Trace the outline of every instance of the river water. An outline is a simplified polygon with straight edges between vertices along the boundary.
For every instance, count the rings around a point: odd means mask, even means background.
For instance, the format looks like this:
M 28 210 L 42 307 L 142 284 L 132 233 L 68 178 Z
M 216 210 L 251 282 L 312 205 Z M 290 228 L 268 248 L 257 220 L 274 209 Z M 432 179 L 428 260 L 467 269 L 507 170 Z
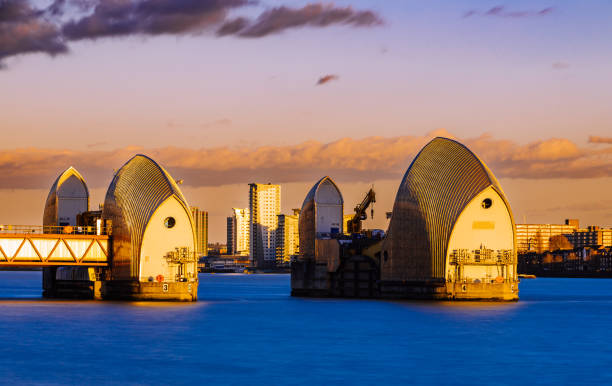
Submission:
M 515 303 L 451 303 L 291 298 L 289 275 L 238 275 L 200 274 L 199 301 L 191 304 L 134 302 L 50 301 L 41 299 L 41 272 L 0 272 L 0 382 L 7 384 L 23 383 L 70 384 L 130 383 L 135 384 L 311 384 L 322 385 L 345 384 L 612 384 L 612 279 L 547 279 L 523 280 L 520 285 L 520 301 Z

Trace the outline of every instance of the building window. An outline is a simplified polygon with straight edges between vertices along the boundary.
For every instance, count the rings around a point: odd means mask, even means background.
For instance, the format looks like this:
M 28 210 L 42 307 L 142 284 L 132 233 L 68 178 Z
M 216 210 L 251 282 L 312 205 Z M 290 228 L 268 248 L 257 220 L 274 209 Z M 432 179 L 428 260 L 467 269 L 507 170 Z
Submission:
M 176 222 L 176 220 L 172 217 L 167 217 L 164 221 L 164 223 L 165 227 L 169 228 L 173 228 L 175 226 Z
M 481 204 L 482 208 L 487 209 L 491 207 L 492 205 L 492 200 L 489 198 L 487 198 L 483 200 Z

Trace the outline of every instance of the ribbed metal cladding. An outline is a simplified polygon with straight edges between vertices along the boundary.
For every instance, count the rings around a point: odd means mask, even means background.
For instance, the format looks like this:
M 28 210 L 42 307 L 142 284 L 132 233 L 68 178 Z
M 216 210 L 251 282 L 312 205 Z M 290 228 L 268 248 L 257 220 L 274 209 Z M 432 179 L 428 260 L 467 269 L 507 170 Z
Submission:
M 450 139 L 438 137 L 429 142 L 420 152 L 409 167 L 398 190 L 387 237 L 383 245 L 382 280 L 418 280 L 441 279 L 445 278 L 445 263 L 447 247 L 454 225 L 462 211 L 475 196 L 491 185 L 503 196 L 503 192 L 494 176 L 478 157 L 462 144 Z M 385 251 L 389 258 L 384 261 Z
M 328 181 L 335 187 L 343 202 L 342 196 L 336 184 L 329 176 L 325 176 L 315 183 L 308 193 L 303 202 L 300 213 L 298 222 L 300 253 L 300 258 L 314 258 L 315 256 L 316 222 L 316 207 L 315 202 L 316 194 L 320 186 L 326 181 Z
M 174 195 L 188 208 L 186 201 L 172 177 L 158 164 L 148 157 L 138 154 L 131 159 L 117 171 L 110 185 L 106 195 L 103 212 L 103 218 L 112 220 L 113 250 L 113 276 L 117 279 L 138 278 L 140 250 L 145 230 L 150 219 L 156 210 L 165 200 Z
M 80 180 L 84 187 L 88 198 L 88 207 L 89 205 L 89 192 L 84 179 L 80 173 L 74 167 L 70 167 L 60 174 L 55 181 L 50 190 L 46 200 L 43 216 L 43 226 L 58 226 L 58 199 L 57 194 L 63 183 L 71 177 L 73 176 Z

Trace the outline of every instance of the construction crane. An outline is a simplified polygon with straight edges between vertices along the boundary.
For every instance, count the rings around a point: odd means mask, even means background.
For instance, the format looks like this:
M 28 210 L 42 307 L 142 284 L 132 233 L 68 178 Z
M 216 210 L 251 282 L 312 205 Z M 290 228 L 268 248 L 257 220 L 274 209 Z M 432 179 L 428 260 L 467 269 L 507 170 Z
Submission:
M 366 195 L 360 204 L 355 207 L 355 214 L 347 223 L 347 233 L 352 234 L 361 232 L 361 222 L 367 218 L 366 209 L 372 204 L 376 202 L 375 193 L 372 187 L 366 194 Z M 372 206 L 371 211 L 371 219 L 374 215 L 374 210 Z

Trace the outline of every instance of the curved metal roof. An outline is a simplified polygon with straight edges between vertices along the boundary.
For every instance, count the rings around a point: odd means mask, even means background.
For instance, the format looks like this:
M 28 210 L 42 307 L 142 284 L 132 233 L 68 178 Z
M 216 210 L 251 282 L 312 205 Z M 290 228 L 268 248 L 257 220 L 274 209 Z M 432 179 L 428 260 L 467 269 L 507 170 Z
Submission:
M 509 205 L 497 180 L 485 164 L 463 144 L 447 138 L 437 137 L 428 143 L 415 158 L 404 176 L 397 194 L 389 227 L 388 237 L 382 249 L 389 252 L 391 260 L 383 266 L 383 275 L 395 280 L 444 278 L 446 252 L 453 227 L 462 211 L 477 194 L 491 186 L 501 195 L 509 211 Z
M 57 226 L 57 195 L 64 182 L 74 175 L 77 179 L 82 183 L 86 193 L 85 198 L 89 199 L 89 191 L 86 182 L 82 176 L 74 167 L 70 166 L 56 178 L 50 190 L 46 200 L 43 216 L 43 226 Z
M 325 176 L 315 183 L 311 189 L 310 189 L 303 202 L 302 208 L 307 202 L 308 201 L 312 201 L 315 199 L 316 195 L 317 192 L 323 183 L 327 181 L 332 184 L 339 194 L 341 199 L 341 203 L 343 204 L 343 198 L 341 193 L 339 189 L 335 183 L 329 176 Z
M 315 249 L 316 229 L 316 209 L 315 200 L 317 192 L 324 183 L 331 183 L 338 193 L 340 197 L 341 203 L 343 206 L 343 198 L 339 189 L 333 180 L 329 176 L 325 176 L 315 183 L 304 199 L 300 213 L 298 226 L 300 243 L 300 255 L 306 257 L 314 257 Z
M 131 277 L 137 277 L 140 252 L 143 237 L 148 223 L 155 211 L 165 200 L 174 195 L 189 213 L 189 207 L 183 195 L 175 181 L 163 167 L 147 156 L 138 154 L 125 163 L 115 174 L 106 194 L 103 211 L 103 218 L 112 220 L 113 248 L 114 252 L 113 261 L 114 268 L 113 275 L 117 272 L 119 276 L 131 275 Z M 128 267 L 131 267 L 128 275 Z

